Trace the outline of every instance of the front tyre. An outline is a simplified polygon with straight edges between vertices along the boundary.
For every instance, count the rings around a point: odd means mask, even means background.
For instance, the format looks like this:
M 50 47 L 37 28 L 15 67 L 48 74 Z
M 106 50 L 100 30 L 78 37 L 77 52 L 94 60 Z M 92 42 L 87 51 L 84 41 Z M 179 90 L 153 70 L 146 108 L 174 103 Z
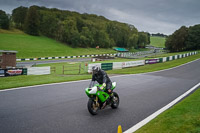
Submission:
M 115 92 L 113 92 L 112 102 L 111 107 L 114 109 L 118 108 L 120 99 L 119 98 L 118 94 Z
M 98 107 L 93 99 L 89 99 L 88 102 L 87 107 L 88 105 L 88 111 L 93 115 L 97 115 L 97 114 L 99 107 Z

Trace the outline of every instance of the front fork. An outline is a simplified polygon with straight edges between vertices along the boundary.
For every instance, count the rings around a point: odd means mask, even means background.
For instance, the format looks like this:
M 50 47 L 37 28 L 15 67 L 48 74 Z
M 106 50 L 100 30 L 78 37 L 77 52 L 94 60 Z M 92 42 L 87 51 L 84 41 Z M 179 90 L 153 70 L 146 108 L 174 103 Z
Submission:
M 98 96 L 96 96 L 95 100 L 94 98 L 95 104 L 95 106 L 99 108 Z

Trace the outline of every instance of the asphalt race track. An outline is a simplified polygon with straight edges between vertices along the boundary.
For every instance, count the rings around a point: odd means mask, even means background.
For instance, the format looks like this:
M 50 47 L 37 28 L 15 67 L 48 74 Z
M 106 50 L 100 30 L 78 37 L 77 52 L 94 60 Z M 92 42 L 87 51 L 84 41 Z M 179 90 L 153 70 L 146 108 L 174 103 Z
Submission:
M 0 133 L 116 133 L 118 125 L 122 125 L 123 132 L 128 129 L 172 101 L 185 92 L 200 82 L 200 59 L 191 63 L 172 69 L 153 73 L 119 76 L 112 77 L 111 80 L 117 82 L 117 86 L 115 91 L 120 95 L 120 103 L 119 108 L 114 110 L 110 108 L 100 111 L 98 115 L 94 116 L 90 115 L 87 109 L 87 104 L 88 98 L 84 91 L 89 84 L 89 80 L 74 82 L 25 88 L 11 91 L 0 91 Z

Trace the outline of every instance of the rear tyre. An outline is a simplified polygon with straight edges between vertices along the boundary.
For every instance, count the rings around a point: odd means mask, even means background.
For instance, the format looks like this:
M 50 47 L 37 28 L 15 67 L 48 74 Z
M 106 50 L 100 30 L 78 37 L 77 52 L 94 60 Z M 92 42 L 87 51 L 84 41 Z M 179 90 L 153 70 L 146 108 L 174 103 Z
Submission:
M 118 108 L 120 99 L 119 98 L 118 94 L 115 92 L 113 92 L 112 102 L 111 107 L 114 109 Z
M 88 106 L 87 104 L 88 108 L 88 111 L 93 115 L 97 115 L 97 113 L 99 109 L 99 107 L 98 107 L 93 99 L 89 99 L 88 102 Z

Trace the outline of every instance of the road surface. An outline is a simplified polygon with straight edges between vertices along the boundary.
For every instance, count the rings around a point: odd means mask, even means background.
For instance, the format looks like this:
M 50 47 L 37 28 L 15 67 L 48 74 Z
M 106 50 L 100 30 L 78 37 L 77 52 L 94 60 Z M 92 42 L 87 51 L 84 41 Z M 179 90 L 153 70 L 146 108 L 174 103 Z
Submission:
M 200 59 L 191 63 L 169 70 L 151 73 L 120 76 L 115 76 L 110 79 L 117 82 L 117 86 L 115 91 L 120 95 L 120 104 L 118 109 L 114 109 L 108 108 L 99 112 L 99 114 L 95 116 L 90 115 L 87 109 L 87 103 L 88 99 L 84 91 L 89 84 L 89 80 L 82 81 L 48 85 L 31 87 L 16 90 L 6 91 L 0 91 L 0 133 L 95 133 L 117 133 L 117 125 L 122 125 L 123 132 L 128 129 L 153 113 L 166 105 L 191 88 L 195 85 L 200 82 Z

